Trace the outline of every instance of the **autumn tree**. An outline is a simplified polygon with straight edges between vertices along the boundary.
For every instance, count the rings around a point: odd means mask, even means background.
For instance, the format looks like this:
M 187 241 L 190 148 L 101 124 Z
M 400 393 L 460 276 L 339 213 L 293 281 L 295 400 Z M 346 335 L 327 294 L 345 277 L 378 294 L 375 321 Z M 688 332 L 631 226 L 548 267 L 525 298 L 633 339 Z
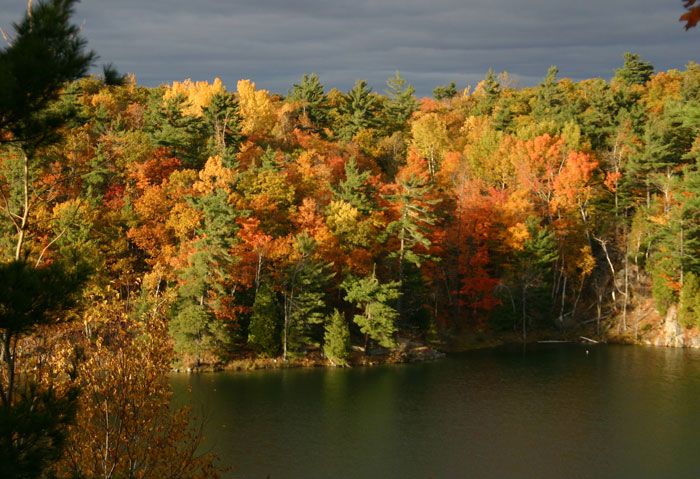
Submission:
M 412 145 L 427 161 L 430 178 L 433 179 L 439 168 L 446 149 L 449 145 L 449 140 L 447 126 L 444 121 L 435 113 L 428 113 L 417 118 L 411 125 Z
M 261 89 L 256 89 L 255 83 L 249 80 L 239 80 L 237 84 L 238 102 L 240 114 L 242 119 L 241 127 L 241 131 L 244 135 L 256 137 L 264 137 L 269 135 L 276 122 L 276 118 L 275 107 L 268 91 Z
M 77 375 L 81 393 L 79 403 L 80 413 L 75 424 L 70 427 L 65 454 L 52 470 L 58 478 L 88 477 L 130 477 L 146 479 L 167 477 L 197 479 L 218 477 L 212 455 L 199 450 L 202 439 L 201 425 L 197 426 L 188 408 L 173 408 L 171 387 L 168 372 L 174 359 L 174 351 L 169 340 L 163 306 L 168 303 L 161 297 L 151 297 L 151 306 L 144 312 L 133 316 L 111 297 L 90 312 L 92 320 L 101 324 L 99 331 L 83 343 L 84 361 L 78 366 Z

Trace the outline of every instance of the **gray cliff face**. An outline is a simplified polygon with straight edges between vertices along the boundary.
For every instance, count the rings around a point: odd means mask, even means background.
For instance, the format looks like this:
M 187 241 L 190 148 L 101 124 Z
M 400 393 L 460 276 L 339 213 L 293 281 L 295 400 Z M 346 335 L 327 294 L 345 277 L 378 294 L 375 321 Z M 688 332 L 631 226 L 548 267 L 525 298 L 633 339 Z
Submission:
M 663 327 L 661 333 L 656 339 L 662 342 L 661 346 L 678 347 L 684 347 L 685 345 L 684 328 L 679 324 L 678 320 L 677 307 L 673 304 L 669 309 L 664 320 Z
M 647 345 L 662 347 L 696 348 L 700 348 L 700 332 L 695 329 L 685 328 L 678 320 L 678 310 L 676 305 L 672 305 L 660 325 L 645 338 L 640 342 Z

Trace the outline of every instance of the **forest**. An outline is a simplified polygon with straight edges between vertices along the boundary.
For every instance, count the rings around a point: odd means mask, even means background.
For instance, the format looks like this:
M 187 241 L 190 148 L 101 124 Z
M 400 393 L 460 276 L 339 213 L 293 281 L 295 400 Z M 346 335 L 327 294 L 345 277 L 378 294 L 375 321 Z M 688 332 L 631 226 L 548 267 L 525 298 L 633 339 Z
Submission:
M 640 299 L 651 297 L 659 316 L 673 308 L 685 329 L 700 328 L 700 65 L 660 72 L 638 55 L 626 52 L 610 79 L 569 80 L 551 66 L 538 86 L 521 86 L 509 73 L 490 71 L 476 86 L 463 88 L 453 83 L 436 87 L 431 98 L 419 98 L 398 71 L 379 93 L 359 79 L 349 91 L 325 88 L 317 74 L 306 74 L 283 93 L 268 92 L 246 78 L 227 88 L 218 77 L 211 82 L 186 80 L 149 88 L 107 65 L 102 75 L 87 75 L 94 57 L 70 20 L 74 1 L 42 2 L 17 27 L 16 40 L 0 54 L 0 319 L 2 353 L 0 461 L 13 477 L 39 477 L 48 470 L 57 477 L 127 477 L 128 471 L 150 471 L 133 477 L 215 477 L 211 457 L 196 450 L 201 431 L 191 426 L 188 410 L 170 411 L 167 373 L 171 369 L 225 364 L 235 358 L 274 358 L 285 362 L 315 354 L 334 366 L 348 366 L 352 352 L 392 351 L 405 339 L 440 345 L 475 331 L 484 337 L 504 331 L 525 342 L 531 332 L 585 330 L 599 338 L 631 331 L 630 312 Z

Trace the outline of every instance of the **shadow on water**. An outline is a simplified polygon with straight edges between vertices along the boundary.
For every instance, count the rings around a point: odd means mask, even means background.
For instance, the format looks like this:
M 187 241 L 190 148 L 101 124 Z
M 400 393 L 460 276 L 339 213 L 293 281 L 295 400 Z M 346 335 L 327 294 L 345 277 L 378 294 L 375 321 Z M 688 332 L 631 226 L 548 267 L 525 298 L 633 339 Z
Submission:
M 208 411 L 207 442 L 231 469 L 227 477 L 256 478 L 463 478 L 590 478 L 700 477 L 700 455 L 696 454 L 700 427 L 700 352 L 604 345 L 550 344 L 529 346 L 525 352 L 520 346 L 457 354 L 437 362 L 369 368 L 261 371 L 172 377 L 176 403 L 189 402 Z

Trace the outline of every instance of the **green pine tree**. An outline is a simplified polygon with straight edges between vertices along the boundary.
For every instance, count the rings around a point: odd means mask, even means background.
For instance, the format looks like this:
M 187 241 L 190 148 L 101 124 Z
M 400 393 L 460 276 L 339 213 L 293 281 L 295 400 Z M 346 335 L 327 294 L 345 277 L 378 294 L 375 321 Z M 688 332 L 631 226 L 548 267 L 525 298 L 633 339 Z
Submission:
M 183 114 L 185 107 L 189 104 L 185 96 L 180 94 L 164 100 L 162 88 L 158 88 L 151 92 L 144 118 L 144 130 L 149 134 L 156 145 L 168 147 L 173 155 L 181 159 L 186 166 L 193 168 L 201 168 L 209 154 L 207 127 L 204 118 Z
M 295 247 L 297 254 L 294 261 L 289 264 L 282 273 L 282 280 L 281 291 L 283 298 L 283 308 L 284 318 L 282 336 L 283 359 L 287 359 L 289 352 L 294 353 L 309 342 L 315 335 L 315 328 L 323 323 L 324 315 L 326 308 L 326 288 L 334 273 L 330 271 L 330 266 L 313 257 L 316 246 L 315 241 L 305 232 L 297 235 Z
M 403 296 L 412 295 L 419 292 L 405 290 L 406 283 L 405 279 L 407 264 L 419 268 L 424 261 L 432 257 L 426 253 L 431 244 L 428 234 L 430 228 L 435 224 L 436 218 L 433 211 L 433 207 L 438 201 L 430 198 L 431 185 L 418 176 L 413 175 L 399 181 L 400 188 L 396 194 L 388 195 L 386 199 L 397 206 L 398 212 L 398 218 L 387 225 L 386 234 L 394 238 L 398 244 L 398 249 L 390 254 L 391 258 L 396 258 L 398 262 L 398 280 L 401 294 L 397 306 L 399 313 L 403 316 L 405 312 L 404 307 Z M 414 279 L 413 284 L 420 284 L 420 281 Z
M 559 85 L 558 75 L 559 71 L 557 66 L 551 65 L 548 70 L 546 76 L 537 91 L 537 95 L 532 110 L 532 115 L 537 119 L 541 121 L 548 120 L 553 120 L 560 124 L 566 121 L 562 116 L 565 101 Z
M 350 353 L 350 334 L 348 324 L 338 310 L 334 310 L 333 314 L 326 320 L 323 349 L 325 357 L 335 366 L 348 366 L 348 360 Z
M 523 341 L 527 341 L 527 334 L 528 326 L 535 320 L 542 319 L 550 314 L 552 303 L 551 294 L 552 270 L 558 258 L 558 253 L 556 239 L 554 233 L 548 229 L 539 225 L 537 219 L 531 218 L 527 223 L 529 238 L 525 241 L 523 250 L 515 252 L 512 267 L 512 284 L 510 290 L 519 293 L 515 294 L 514 301 L 520 317 Z
M 281 318 L 279 305 L 275 294 L 268 284 L 262 283 L 255 296 L 255 301 L 253 305 L 253 310 L 249 326 L 248 343 L 252 348 L 260 354 L 272 357 L 278 355 L 280 345 L 279 334 Z
M 643 85 L 650 79 L 654 72 L 654 68 L 652 64 L 641 59 L 640 55 L 629 52 L 624 52 L 624 63 L 621 69 L 616 70 L 614 79 L 628 86 L 635 85 Z
M 357 166 L 354 156 L 345 163 L 345 179 L 339 182 L 337 187 L 332 187 L 335 199 L 342 200 L 350 204 L 362 212 L 366 214 L 373 210 L 375 206 L 372 200 L 372 192 L 368 183 L 371 173 L 367 171 L 360 172 Z
M 488 71 L 486 76 L 481 85 L 483 95 L 475 109 L 475 113 L 489 115 L 492 113 L 501 93 L 501 86 L 497 79 L 494 70 L 490 68 Z
M 302 111 L 302 116 L 308 119 L 312 129 L 319 132 L 328 126 L 329 117 L 328 108 L 328 102 L 324 88 L 315 72 L 310 74 L 304 74 L 299 84 L 294 84 L 288 95 L 288 99 L 300 103 Z
M 220 155 L 224 161 L 224 165 L 230 167 L 234 166 L 234 160 L 236 151 L 241 140 L 241 134 L 240 127 L 241 121 L 238 104 L 232 95 L 224 92 L 217 92 L 211 99 L 210 103 L 203 111 L 203 116 L 209 139 L 210 149 L 209 156 Z
M 235 221 L 238 215 L 228 200 L 228 192 L 222 188 L 218 188 L 210 194 L 188 198 L 190 204 L 201 212 L 202 220 L 199 228 L 195 231 L 197 238 L 192 245 L 194 252 L 189 255 L 187 266 L 176 272 L 179 282 L 177 291 L 179 299 L 174 318 L 170 325 L 170 331 L 174 338 L 177 352 L 190 356 L 197 363 L 205 357 L 222 357 L 230 346 L 231 337 L 225 325 L 215 316 L 220 307 L 218 298 L 226 296 L 230 267 L 236 261 L 229 251 L 236 240 L 237 225 Z
M 21 158 L 21 174 L 15 178 L 20 189 L 26 192 L 19 204 L 19 215 L 6 203 L 5 210 L 12 219 L 15 245 L 14 260 L 0 265 L 0 411 L 0 477 L 29 479 L 43 477 L 47 468 L 62 455 L 68 427 L 76 417 L 77 389 L 71 386 L 64 393 L 41 384 L 31 370 L 22 364 L 21 339 L 32 334 L 38 326 L 54 323 L 74 304 L 87 276 L 79 261 L 67 266 L 56 260 L 51 266 L 41 268 L 30 266 L 24 244 L 33 207 L 40 193 L 35 193 L 29 178 L 36 163 L 44 158 L 42 148 L 59 142 L 62 138 L 61 128 L 75 117 L 76 109 L 61 107 L 62 90 L 67 83 L 85 75 L 95 57 L 94 53 L 86 50 L 86 42 L 78 26 L 71 23 L 76 0 L 50 0 L 29 4 L 23 20 L 14 25 L 15 34 L 11 42 L 0 50 L 0 148 L 13 148 L 13 154 Z M 75 368 L 67 368 L 63 373 L 74 380 Z
M 340 111 L 341 124 L 338 129 L 340 137 L 346 140 L 350 140 L 359 132 L 364 129 L 375 128 L 378 124 L 378 120 L 377 116 L 379 112 L 378 98 L 372 91 L 365 80 L 357 80 L 353 88 L 344 95 Z
M 454 81 L 446 85 L 441 85 L 434 88 L 432 93 L 434 98 L 439 101 L 442 100 L 448 100 L 454 98 L 458 94 L 456 84 Z
M 694 273 L 688 273 L 685 277 L 683 286 L 681 288 L 679 304 L 679 321 L 687 327 L 700 327 L 700 279 Z
M 384 106 L 385 128 L 388 135 L 398 131 L 404 131 L 407 129 L 408 121 L 413 113 L 418 109 L 418 103 L 414 96 L 415 89 L 403 79 L 398 71 L 395 75 L 387 80 L 387 88 L 386 92 L 387 100 Z
M 353 321 L 360 327 L 360 331 L 365 335 L 365 352 L 368 352 L 368 340 L 373 340 L 383 347 L 390 348 L 395 347 L 394 335 L 396 328 L 395 322 L 399 315 L 397 311 L 390 304 L 400 297 L 399 282 L 381 283 L 373 272 L 372 275 L 362 278 L 349 277 L 340 285 L 346 292 L 345 300 L 353 304 L 361 311 L 354 316 Z

